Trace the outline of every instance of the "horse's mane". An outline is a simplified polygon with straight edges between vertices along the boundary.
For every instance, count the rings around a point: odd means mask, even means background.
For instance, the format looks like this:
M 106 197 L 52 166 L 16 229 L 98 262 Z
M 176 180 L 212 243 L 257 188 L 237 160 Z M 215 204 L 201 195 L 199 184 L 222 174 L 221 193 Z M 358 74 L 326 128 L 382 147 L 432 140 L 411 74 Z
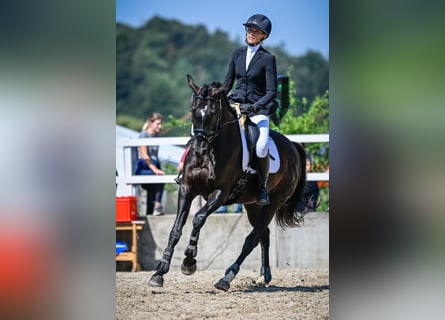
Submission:
M 211 87 L 220 88 L 222 85 L 222 83 L 218 81 L 213 81 L 209 84 L 207 85 Z
M 202 86 L 199 92 L 200 95 L 204 97 L 214 94 L 214 91 L 221 88 L 222 87 L 222 83 L 218 81 L 212 81 L 211 83 L 205 84 Z

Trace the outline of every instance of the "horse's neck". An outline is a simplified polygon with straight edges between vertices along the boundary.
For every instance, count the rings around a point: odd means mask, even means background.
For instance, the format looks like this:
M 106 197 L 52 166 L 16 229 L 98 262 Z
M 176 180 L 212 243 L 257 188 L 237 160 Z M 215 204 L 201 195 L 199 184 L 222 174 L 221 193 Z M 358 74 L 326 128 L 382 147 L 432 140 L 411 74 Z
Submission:
M 223 118 L 223 123 L 227 124 L 222 129 L 216 140 L 215 139 L 214 147 L 221 151 L 222 157 L 228 159 L 232 158 L 237 150 L 242 150 L 242 143 L 241 139 L 239 126 L 238 122 L 236 118 L 230 115 L 226 116 L 228 117 Z

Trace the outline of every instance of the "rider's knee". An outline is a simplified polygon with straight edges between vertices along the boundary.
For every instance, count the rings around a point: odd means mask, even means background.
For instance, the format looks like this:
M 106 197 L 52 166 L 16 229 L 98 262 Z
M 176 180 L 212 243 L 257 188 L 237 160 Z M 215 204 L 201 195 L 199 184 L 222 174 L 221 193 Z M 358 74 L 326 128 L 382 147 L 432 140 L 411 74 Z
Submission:
M 267 156 L 268 152 L 268 148 L 267 143 L 260 143 L 260 141 L 259 140 L 256 146 L 256 156 L 260 158 L 263 158 Z

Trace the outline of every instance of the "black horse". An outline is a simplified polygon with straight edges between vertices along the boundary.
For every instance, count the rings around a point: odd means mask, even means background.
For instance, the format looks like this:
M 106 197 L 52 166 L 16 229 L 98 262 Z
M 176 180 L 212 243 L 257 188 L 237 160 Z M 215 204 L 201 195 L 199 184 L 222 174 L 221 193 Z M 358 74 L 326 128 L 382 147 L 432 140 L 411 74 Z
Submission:
M 269 135 L 274 141 L 279 151 L 280 166 L 278 172 L 269 175 L 268 186 L 270 205 L 262 206 L 256 204 L 257 175 L 244 172 L 241 165 L 243 151 L 237 113 L 229 104 L 225 94 L 225 88 L 219 81 L 198 87 L 191 76 L 187 74 L 187 81 L 193 93 L 191 110 L 192 114 L 193 132 L 190 148 L 184 163 L 183 177 L 179 190 L 177 216 L 169 236 L 169 241 L 157 270 L 149 280 L 149 286 L 163 286 L 163 275 L 168 272 L 175 247 L 181 236 L 183 227 L 188 216 L 192 200 L 199 194 L 208 201 L 193 217 L 193 227 L 181 269 L 184 274 L 191 275 L 196 271 L 196 259 L 199 234 L 208 216 L 222 205 L 234 203 L 243 203 L 246 209 L 249 221 L 253 228 L 252 232 L 246 237 L 241 253 L 237 259 L 225 272 L 225 276 L 216 283 L 215 287 L 222 290 L 228 290 L 231 282 L 238 272 L 242 263 L 255 247 L 260 243 L 262 251 L 262 265 L 259 278 L 267 285 L 272 279 L 269 263 L 269 224 L 276 214 L 276 222 L 283 227 L 299 226 L 303 216 L 296 210 L 306 181 L 305 162 L 305 153 L 302 146 L 289 140 L 281 134 L 271 130 Z

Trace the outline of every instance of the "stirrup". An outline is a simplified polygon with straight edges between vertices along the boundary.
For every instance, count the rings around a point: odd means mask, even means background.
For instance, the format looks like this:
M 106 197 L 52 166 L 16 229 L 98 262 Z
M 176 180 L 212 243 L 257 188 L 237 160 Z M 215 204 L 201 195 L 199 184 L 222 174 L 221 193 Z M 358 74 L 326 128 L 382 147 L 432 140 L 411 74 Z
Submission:
M 266 205 L 270 204 L 270 203 L 267 191 L 263 188 L 259 189 L 258 191 L 256 203 L 258 205 Z

